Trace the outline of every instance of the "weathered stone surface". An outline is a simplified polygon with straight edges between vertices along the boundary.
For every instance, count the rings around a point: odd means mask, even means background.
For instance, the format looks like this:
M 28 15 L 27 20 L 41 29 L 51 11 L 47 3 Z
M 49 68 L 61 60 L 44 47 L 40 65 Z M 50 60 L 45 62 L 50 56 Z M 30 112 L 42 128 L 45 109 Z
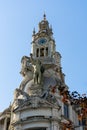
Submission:
M 62 100 L 62 96 L 64 95 L 61 95 L 63 88 L 66 90 L 68 89 L 67 85 L 65 84 L 64 73 L 62 72 L 61 61 L 61 56 L 59 52 L 56 52 L 56 48 L 55 41 L 53 37 L 53 34 L 52 29 L 49 25 L 48 21 L 46 20 L 46 16 L 44 13 L 44 17 L 43 19 L 39 24 L 39 29 L 37 33 L 36 34 L 35 30 L 33 31 L 31 48 L 32 50 L 30 56 L 23 56 L 21 60 L 21 69 L 20 73 L 22 74 L 23 78 L 19 87 L 15 90 L 14 94 L 14 98 L 12 103 L 10 107 L 10 112 L 9 109 L 6 110 L 2 113 L 0 113 L 0 130 L 62 130 L 64 125 L 67 123 L 70 123 L 75 125 L 79 124 L 78 123 L 76 111 L 72 109 L 72 107 L 68 101 L 66 105 Z M 69 117 L 66 117 L 66 113 L 68 115 L 69 113 Z M 67 126 L 64 130 L 69 128 Z

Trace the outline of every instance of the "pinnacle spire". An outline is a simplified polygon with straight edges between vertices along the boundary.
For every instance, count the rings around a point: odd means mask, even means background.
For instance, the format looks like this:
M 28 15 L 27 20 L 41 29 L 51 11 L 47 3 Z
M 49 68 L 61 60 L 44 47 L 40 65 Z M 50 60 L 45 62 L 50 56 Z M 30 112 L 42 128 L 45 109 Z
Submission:
M 35 27 L 33 30 L 33 35 L 35 35 Z

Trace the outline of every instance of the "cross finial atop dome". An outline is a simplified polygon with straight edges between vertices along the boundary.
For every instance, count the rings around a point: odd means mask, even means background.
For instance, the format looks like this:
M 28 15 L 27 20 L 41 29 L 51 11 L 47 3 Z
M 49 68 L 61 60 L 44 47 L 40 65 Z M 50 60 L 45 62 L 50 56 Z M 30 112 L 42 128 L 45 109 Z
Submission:
M 45 12 L 43 16 L 45 22 L 46 19 L 46 15 Z

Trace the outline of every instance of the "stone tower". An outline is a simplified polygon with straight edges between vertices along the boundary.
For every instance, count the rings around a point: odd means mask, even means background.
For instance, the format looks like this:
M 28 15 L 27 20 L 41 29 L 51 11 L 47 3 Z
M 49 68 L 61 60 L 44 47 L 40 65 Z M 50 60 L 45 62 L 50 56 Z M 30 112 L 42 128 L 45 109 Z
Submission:
M 56 51 L 56 45 L 55 40 L 53 37 L 52 27 L 49 24 L 49 23 L 46 18 L 46 16 L 44 13 L 43 19 L 38 25 L 38 32 L 35 32 L 35 29 L 33 30 L 31 47 L 31 51 L 30 56 L 23 56 L 21 60 L 21 65 L 22 65 L 20 73 L 22 74 L 23 78 L 23 79 L 19 87 L 20 88 L 15 89 L 14 96 L 14 100 L 12 104 L 9 109 L 6 109 L 2 115 L 4 114 L 6 115 L 8 111 L 9 110 L 8 118 L 3 117 L 3 121 L 1 118 L 2 124 L 0 130 L 74 130 L 74 126 L 78 124 L 77 116 L 76 112 L 71 105 L 69 100 L 66 97 L 64 100 L 65 93 L 62 93 L 64 89 L 64 92 L 68 92 L 68 88 L 65 82 L 64 75 L 62 71 L 61 62 L 61 57 L 60 53 Z M 75 130 L 79 130 L 78 128 Z

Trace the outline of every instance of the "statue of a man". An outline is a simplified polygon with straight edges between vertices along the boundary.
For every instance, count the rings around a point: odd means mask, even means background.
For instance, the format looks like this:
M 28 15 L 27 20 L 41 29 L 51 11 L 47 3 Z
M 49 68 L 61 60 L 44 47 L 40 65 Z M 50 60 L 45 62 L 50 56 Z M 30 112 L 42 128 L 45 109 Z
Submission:
M 42 65 L 41 66 L 41 61 L 40 60 L 36 60 L 35 64 L 33 64 L 34 72 L 34 77 L 33 77 L 34 79 L 34 83 L 37 84 L 41 84 L 42 76 L 43 71 L 44 73 L 44 69 Z

